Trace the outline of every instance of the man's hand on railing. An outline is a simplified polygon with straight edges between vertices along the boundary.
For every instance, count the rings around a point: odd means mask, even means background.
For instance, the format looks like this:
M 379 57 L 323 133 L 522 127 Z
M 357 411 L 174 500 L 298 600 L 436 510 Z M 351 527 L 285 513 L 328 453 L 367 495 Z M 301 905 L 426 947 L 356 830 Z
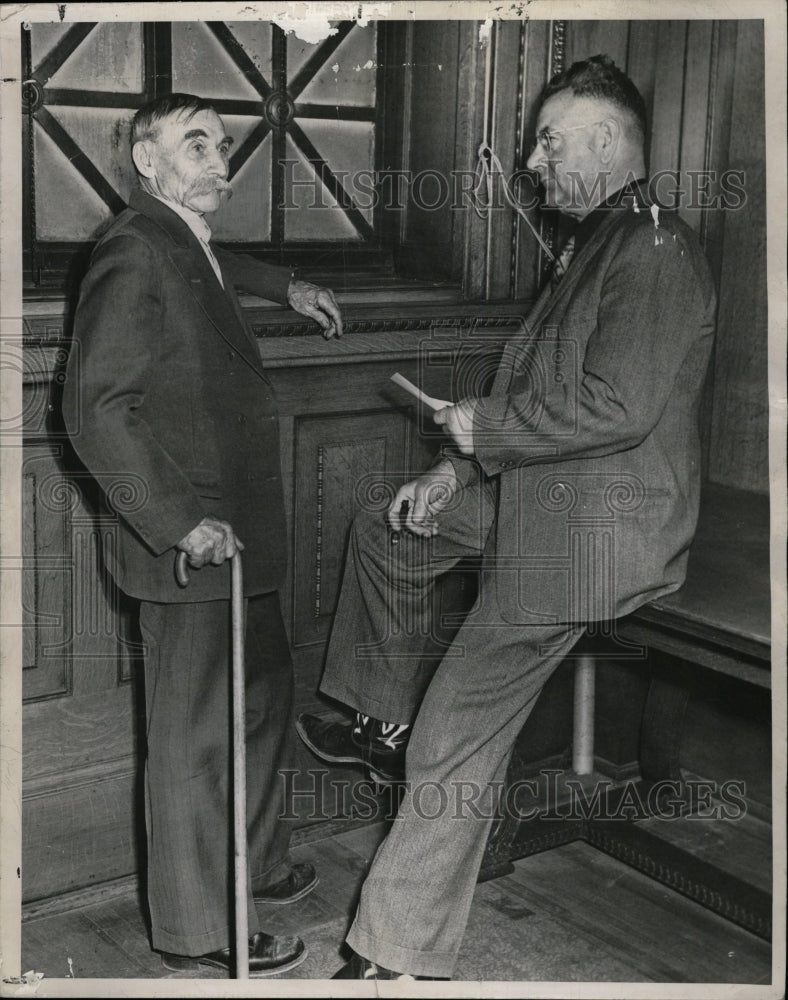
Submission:
M 330 339 L 335 336 L 340 337 L 343 331 L 343 323 L 341 313 L 331 290 L 311 283 L 293 279 L 290 283 L 288 290 L 288 302 L 291 307 L 300 313 L 310 317 L 318 322 L 326 339 Z

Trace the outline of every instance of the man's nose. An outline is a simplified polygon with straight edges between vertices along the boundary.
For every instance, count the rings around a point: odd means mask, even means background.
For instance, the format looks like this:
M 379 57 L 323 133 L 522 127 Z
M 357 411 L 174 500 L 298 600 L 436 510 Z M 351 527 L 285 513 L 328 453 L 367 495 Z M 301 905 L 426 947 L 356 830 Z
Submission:
M 214 151 L 209 168 L 211 173 L 226 179 L 229 169 L 228 155 L 217 149 Z
M 544 151 L 540 142 L 537 141 L 526 163 L 526 167 L 531 170 L 535 170 L 541 163 L 547 162 Z

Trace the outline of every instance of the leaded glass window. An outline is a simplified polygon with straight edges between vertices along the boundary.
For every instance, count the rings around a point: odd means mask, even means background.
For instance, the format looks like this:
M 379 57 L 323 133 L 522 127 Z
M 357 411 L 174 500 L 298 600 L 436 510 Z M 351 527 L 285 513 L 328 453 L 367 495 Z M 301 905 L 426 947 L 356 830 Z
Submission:
M 266 21 L 220 22 L 33 24 L 23 31 L 25 123 L 25 267 L 32 284 L 54 283 L 70 268 L 75 252 L 92 243 L 125 203 L 135 182 L 128 146 L 129 125 L 136 108 L 168 91 L 194 92 L 213 101 L 235 141 L 229 169 L 235 195 L 209 220 L 217 239 L 265 257 L 304 262 L 341 247 L 344 253 L 380 251 L 380 220 L 369 188 L 380 158 L 378 145 L 380 93 L 379 25 L 335 22 L 332 35 L 317 43 L 306 42 Z

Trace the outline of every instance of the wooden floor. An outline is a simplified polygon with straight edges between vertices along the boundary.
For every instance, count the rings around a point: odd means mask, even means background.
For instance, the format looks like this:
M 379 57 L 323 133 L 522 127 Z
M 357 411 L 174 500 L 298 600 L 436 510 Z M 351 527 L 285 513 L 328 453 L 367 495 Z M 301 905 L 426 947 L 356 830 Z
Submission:
M 584 843 L 578 842 L 517 861 L 514 873 L 478 886 L 454 980 L 598 983 L 704 983 L 767 984 L 771 982 L 770 945 Z M 105 979 L 226 978 L 219 970 L 204 968 L 189 977 L 167 972 L 150 949 L 143 910 L 133 882 L 109 888 L 103 899 L 61 913 L 48 904 L 30 908 L 22 923 L 22 969 L 43 972 L 47 978 Z M 341 947 L 360 884 L 386 826 L 379 822 L 300 844 L 293 851 L 295 859 L 314 862 L 321 882 L 308 897 L 292 905 L 258 907 L 265 930 L 301 934 L 310 949 L 306 961 L 288 976 L 300 979 L 328 979 L 343 963 Z M 343 996 L 340 986 L 331 995 Z

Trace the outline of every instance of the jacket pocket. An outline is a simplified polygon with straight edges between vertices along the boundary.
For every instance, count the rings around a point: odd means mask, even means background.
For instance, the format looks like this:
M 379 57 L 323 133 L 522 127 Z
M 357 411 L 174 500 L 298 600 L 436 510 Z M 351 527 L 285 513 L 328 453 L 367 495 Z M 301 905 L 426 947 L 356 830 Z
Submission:
M 220 499 L 223 495 L 223 491 L 220 483 L 218 474 L 213 473 L 209 470 L 201 469 L 194 469 L 192 470 L 185 470 L 185 474 L 199 496 L 214 499 Z

